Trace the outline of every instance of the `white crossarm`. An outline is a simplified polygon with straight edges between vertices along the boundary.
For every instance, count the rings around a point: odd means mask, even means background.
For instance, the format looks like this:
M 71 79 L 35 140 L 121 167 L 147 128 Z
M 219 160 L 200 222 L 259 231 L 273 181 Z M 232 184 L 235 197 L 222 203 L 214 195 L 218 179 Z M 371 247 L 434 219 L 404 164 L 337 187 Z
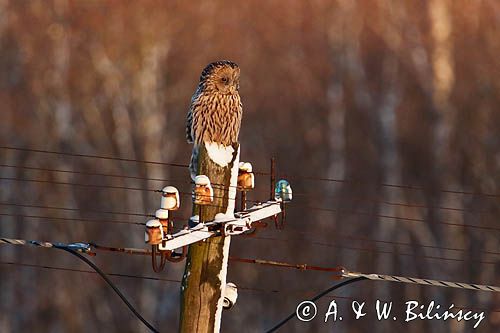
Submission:
M 175 234 L 171 235 L 167 235 L 163 242 L 159 244 L 159 250 L 173 250 L 194 243 L 204 240 L 213 236 L 214 232 L 208 230 L 208 228 L 205 224 L 201 223 L 194 227 L 180 231 Z
M 251 229 L 253 223 L 273 216 L 281 213 L 281 209 L 280 202 L 274 201 L 268 201 L 268 202 L 256 205 L 245 211 L 236 213 L 234 218 L 226 216 L 217 217 L 214 221 L 199 224 L 194 227 L 184 230 L 182 230 L 172 235 L 166 235 L 163 240 L 163 244 L 159 244 L 159 250 L 172 250 L 204 240 L 215 235 L 217 231 L 209 231 L 208 227 L 219 224 L 223 225 L 226 235 L 237 235 L 242 233 Z
M 237 235 L 247 231 L 252 228 L 252 223 L 274 216 L 281 213 L 281 209 L 280 202 L 274 201 L 269 201 L 262 204 L 256 205 L 249 209 L 243 212 L 239 212 L 235 214 L 236 218 L 235 220 L 226 222 L 224 225 L 226 235 Z

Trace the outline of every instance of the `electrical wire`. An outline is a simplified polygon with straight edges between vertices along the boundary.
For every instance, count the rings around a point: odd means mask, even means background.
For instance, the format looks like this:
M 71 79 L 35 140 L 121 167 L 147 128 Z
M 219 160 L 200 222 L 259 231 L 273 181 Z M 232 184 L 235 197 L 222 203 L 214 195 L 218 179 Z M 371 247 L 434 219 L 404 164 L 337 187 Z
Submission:
M 301 270 L 313 270 L 337 273 L 341 271 L 343 267 L 336 267 L 332 268 L 328 267 L 322 267 L 306 264 L 287 263 L 267 260 L 242 258 L 232 256 L 228 258 L 230 261 L 263 265 L 273 266 L 285 268 L 293 268 Z M 332 247 L 357 251 L 363 251 L 375 253 L 388 254 L 393 255 L 398 254 L 400 255 L 433 260 L 438 260 L 460 262 L 475 262 L 483 264 L 489 264 L 494 265 L 498 263 L 495 261 L 482 261 L 473 259 L 469 260 L 457 258 L 451 258 L 431 256 L 424 256 L 402 253 L 396 253 L 389 251 L 383 251 L 371 248 L 348 247 L 346 246 L 331 244 L 314 242 L 314 244 L 323 246 Z M 89 244 L 96 250 L 118 252 L 135 255 L 151 255 L 151 251 L 142 249 L 130 248 L 119 248 L 102 246 L 94 243 Z M 278 241 L 289 241 L 285 240 L 265 237 L 265 238 L 256 236 L 247 238 L 249 239 L 266 240 L 275 242 Z
M 43 183 L 50 184 L 63 185 L 76 186 L 85 187 L 98 188 L 113 189 L 130 190 L 141 191 L 158 192 L 162 191 L 158 189 L 154 189 L 137 187 L 117 186 L 113 185 L 91 184 L 80 183 L 66 182 L 52 180 L 32 179 L 21 178 L 9 177 L 0 177 L 0 180 L 27 182 Z
M 433 260 L 449 261 L 458 262 L 472 262 L 480 264 L 495 265 L 499 263 L 496 261 L 485 261 L 473 259 L 451 258 L 434 256 L 420 255 L 408 253 L 400 253 L 392 251 L 381 250 L 371 247 L 357 247 L 335 244 L 319 242 L 310 240 L 306 240 L 308 244 L 316 245 L 325 247 L 342 249 L 365 252 L 374 253 L 384 254 L 398 256 L 396 255 Z M 289 242 L 294 241 L 289 239 L 281 239 L 277 238 L 254 236 L 256 237 L 249 237 L 246 239 L 262 240 L 266 241 L 281 242 Z
M 352 215 L 367 216 L 372 217 L 392 219 L 411 222 L 419 222 L 428 223 L 428 221 L 424 219 L 413 218 L 373 213 L 366 212 L 362 212 L 347 210 L 309 206 L 301 205 L 296 205 L 292 204 L 288 204 L 288 208 L 295 209 L 304 209 L 322 211 L 332 213 Z M 436 221 L 432 223 L 458 227 L 488 230 L 500 231 L 500 227 L 481 226 L 475 225 L 457 223 L 442 221 Z
M 68 182 L 64 182 L 52 180 L 30 179 L 23 178 L 7 177 L 0 177 L 0 180 L 16 181 L 27 182 L 62 185 L 99 188 L 110 189 L 129 190 L 162 193 L 161 189 L 144 188 L 138 187 L 116 186 L 112 185 L 92 184 L 78 183 Z M 232 198 L 216 196 L 210 196 L 214 199 L 225 199 L 235 201 L 238 199 L 236 198 Z M 194 195 L 190 192 L 183 192 L 179 191 L 179 195 L 191 197 Z M 244 200 L 247 202 L 252 202 L 257 203 L 261 201 L 253 200 Z M 208 204 L 204 206 L 221 207 L 215 205 Z M 204 197 L 204 194 L 199 196 Z
M 141 160 L 126 158 L 108 156 L 100 155 L 95 155 L 76 153 L 71 153 L 55 151 L 46 150 L 29 148 L 13 147 L 7 146 L 0 146 L 0 150 L 1 149 L 30 152 L 38 153 L 51 154 L 66 156 L 80 157 L 89 158 L 94 158 L 108 160 L 120 161 L 141 163 L 148 164 L 164 165 L 168 166 L 188 168 L 188 164 L 175 163 L 171 163 L 156 161 Z
M 304 241 L 312 245 L 366 252 L 393 255 L 399 255 L 432 260 L 436 260 L 460 262 L 474 262 L 484 264 L 493 265 L 497 263 L 496 261 L 487 261 L 471 259 L 453 258 L 405 253 L 396 253 L 393 251 L 382 250 L 372 247 L 358 247 L 327 243 L 311 240 L 306 238 L 298 239 L 286 239 L 270 237 L 255 236 L 246 238 L 244 239 L 252 239 L 257 240 L 278 242 L 291 243 L 298 241 Z M 36 215 L 15 214 L 5 213 L 0 213 L 1 216 L 44 219 L 60 221 L 78 221 L 94 223 L 104 223 L 125 224 L 136 225 L 144 227 L 144 223 L 140 222 L 134 222 L 115 220 L 75 218 L 55 217 Z M 376 240 L 365 238 L 356 237 L 348 235 L 343 235 L 347 238 L 363 241 L 372 242 L 380 242 L 385 244 L 398 245 L 414 246 L 413 244 L 397 242 Z M 466 252 L 466 249 L 449 248 L 436 246 L 421 245 L 415 244 L 415 246 L 424 247 L 428 247 L 436 249 Z M 496 255 L 500 255 L 500 252 L 486 251 L 481 251 L 482 253 Z M 315 234 L 311 232 L 291 230 L 300 234 Z M 179 217 L 181 219 L 187 220 L 187 218 Z
M 270 293 L 274 294 L 281 293 L 281 297 L 296 297 L 293 295 L 300 295 L 308 297 L 313 293 L 311 291 L 301 290 L 266 289 L 253 287 L 242 286 L 238 286 L 238 290 L 241 290 L 245 292 L 262 293 Z M 57 271 L 94 274 L 98 274 L 93 270 L 73 269 L 73 268 L 50 266 L 48 265 L 32 264 L 16 262 L 12 262 L 0 261 L 0 265 L 16 266 L 30 268 L 53 270 Z M 157 277 L 136 275 L 117 273 L 112 273 L 106 272 L 106 276 L 112 276 L 122 278 L 130 278 L 134 279 L 156 281 L 172 283 L 181 283 L 182 280 Z M 493 310 L 482 308 L 458 306 L 455 308 L 471 310 L 488 311 L 492 313 L 499 313 L 500 309 L 495 309 Z M 331 295 L 330 298 L 332 299 L 351 300 L 349 301 L 355 300 L 355 298 L 346 296 L 336 295 Z M 381 299 L 384 303 L 389 301 Z
M 290 208 L 300 209 L 298 208 L 322 211 L 344 214 L 358 215 L 392 219 L 415 222 L 422 222 L 426 223 L 427 221 L 422 219 L 403 217 L 380 214 L 336 209 L 301 205 L 295 205 L 291 204 Z M 86 187 L 109 188 L 114 189 L 133 190 L 157 192 L 162 192 L 158 189 L 139 188 L 122 186 L 103 185 L 97 184 L 88 184 L 63 182 L 48 180 L 27 179 L 8 177 L 0 177 L 0 179 L 17 181 L 21 181 L 45 183 L 57 184 L 61 185 L 82 186 Z M 500 231 L 500 227 L 481 226 L 440 221 L 436 221 L 435 223 L 445 225 L 457 227 L 482 229 L 485 230 L 491 230 Z M 184 192 L 178 192 L 184 196 L 192 196 L 192 193 Z M 214 196 L 213 199 L 225 199 L 225 197 L 220 197 Z M 247 202 L 260 202 L 255 200 L 247 200 Z M 235 198 L 231 198 L 227 200 L 238 200 Z M 217 207 L 216 205 L 206 205 Z
M 295 205 L 291 204 L 289 208 L 300 209 L 298 208 L 313 210 L 323 211 L 342 214 L 358 215 L 392 219 L 415 222 L 422 222 L 426 223 L 427 221 L 422 219 L 403 217 L 380 214 L 336 209 L 301 205 Z M 7 177 L 0 177 L 0 179 L 17 181 L 21 181 L 45 183 L 76 186 L 92 187 L 105 188 L 131 190 L 135 190 L 157 192 L 162 192 L 158 189 L 138 188 L 122 186 L 118 186 L 94 184 L 87 184 L 64 182 L 48 180 L 26 179 Z M 500 227 L 481 226 L 440 221 L 434 223 L 439 224 L 467 228 L 471 228 L 500 231 Z M 192 196 L 192 193 L 184 192 L 178 192 L 184 196 Z M 225 197 L 220 197 L 214 196 L 215 199 L 225 199 Z M 247 202 L 260 202 L 255 200 L 247 200 Z M 227 200 L 238 200 L 235 198 L 231 198 Z M 217 207 L 216 205 L 206 205 Z
M 8 206 L 28 208 L 50 209 L 51 210 L 73 211 L 94 213 L 111 214 L 118 215 L 135 216 L 152 217 L 152 214 L 140 213 L 127 212 L 105 211 L 97 210 L 66 207 L 56 206 L 48 206 L 28 204 L 24 204 L 5 202 L 0 202 L 0 206 Z
M 96 158 L 100 159 L 121 161 L 163 165 L 187 168 L 188 164 L 171 163 L 156 161 L 139 160 L 135 159 L 99 155 L 95 155 L 54 151 L 38 149 L 7 146 L 0 146 L 0 149 L 31 152 L 68 156 L 90 158 Z M 318 177 L 284 174 L 279 174 L 279 178 L 308 180 L 315 181 L 321 181 L 354 184 L 370 183 L 367 181 Z M 500 194 L 496 193 L 488 193 L 476 191 L 466 191 L 446 189 L 437 189 L 439 192 L 455 194 L 484 196 L 489 197 L 500 198 Z M 376 185 L 385 187 L 400 188 L 414 190 L 426 190 L 426 188 L 422 186 L 401 184 L 377 183 Z M 259 175 L 271 175 L 267 172 L 254 171 L 254 174 Z
M 382 199 L 364 197 L 356 197 L 348 194 L 344 196 L 350 199 L 354 202 L 368 202 L 375 203 L 392 206 L 403 207 L 416 208 L 429 209 L 450 211 L 457 212 L 476 214 L 493 214 L 492 212 L 484 211 L 479 211 L 462 208 L 443 206 L 440 205 L 438 206 L 422 204 L 405 203 L 401 202 L 395 202 L 389 201 Z M 293 196 L 297 197 L 312 198 L 317 198 L 319 195 L 317 194 L 305 192 L 297 192 L 293 191 Z M 339 194 L 326 194 L 322 193 L 320 196 L 323 198 L 327 197 L 330 198 L 334 198 L 339 196 Z
M 378 185 L 384 187 L 396 188 L 414 190 L 419 190 L 424 191 L 427 189 L 423 186 L 411 185 L 400 184 L 380 183 L 372 183 L 367 181 L 355 180 L 342 179 L 326 178 L 306 176 L 293 175 L 287 174 L 280 174 L 278 177 L 288 179 L 298 179 L 314 181 L 318 181 L 333 182 L 345 184 L 362 184 L 369 183 L 367 184 Z M 496 193 L 487 193 L 476 191 L 466 191 L 446 189 L 436 189 L 438 192 L 454 194 L 483 196 L 486 197 L 500 198 L 500 194 Z
M 344 238 L 364 242 L 378 243 L 390 245 L 395 246 L 408 246 L 412 247 L 434 249 L 439 250 L 461 252 L 469 252 L 469 249 L 448 247 L 442 246 L 422 244 L 417 244 L 395 241 L 373 239 L 365 237 L 355 236 L 347 234 L 335 232 L 337 231 L 332 229 L 331 233 L 335 235 L 335 237 Z M 319 234 L 315 232 L 296 229 L 289 225 L 287 225 L 287 231 L 289 231 L 301 235 L 309 235 L 315 237 L 325 236 L 323 234 Z M 500 255 L 500 252 L 494 251 L 489 251 L 481 250 L 480 253 L 491 255 Z M 300 240 L 311 241 L 305 238 L 301 238 Z M 295 241 L 292 239 L 287 239 L 290 241 Z
M 462 289 L 478 291 L 496 292 L 500 292 L 500 287 L 488 285 L 473 284 L 469 283 L 446 281 L 440 280 L 424 279 L 411 277 L 391 275 L 377 274 L 368 274 L 356 272 L 351 272 L 346 270 L 343 275 L 344 277 L 349 278 L 353 278 L 360 277 L 371 280 L 379 281 L 400 282 L 398 283 L 415 284 L 420 285 L 441 287 Z
M 80 157 L 87 158 L 92 158 L 108 160 L 117 161 L 134 162 L 138 163 L 149 164 L 162 165 L 176 167 L 188 168 L 190 166 L 187 164 L 177 163 L 173 163 L 157 161 L 140 160 L 136 159 L 116 157 L 111 156 L 97 155 L 86 154 L 76 153 L 70 153 L 57 151 L 27 148 L 7 146 L 0 146 L 0 149 L 30 152 L 48 154 L 52 154 L 64 156 Z M 258 171 L 254 171 L 254 174 L 259 175 L 270 175 L 270 173 Z
M 6 164 L 0 164 L 0 167 L 15 168 L 38 171 L 44 171 L 58 173 L 63 173 L 81 175 L 94 176 L 98 176 L 114 178 L 120 178 L 140 180 L 150 181 L 154 181 L 169 182 L 180 184 L 189 184 L 193 185 L 195 183 L 192 181 L 187 181 L 179 179 L 171 179 L 155 178 L 145 177 L 114 174 L 101 173 L 91 172 L 72 170 L 68 170 L 48 168 L 43 168 L 31 166 L 18 165 Z M 210 184 L 222 191 L 229 191 L 229 188 L 238 188 L 238 186 L 221 184 L 215 183 Z M 253 189 L 253 192 L 260 190 Z M 259 191 L 263 193 L 265 191 Z
M 51 220 L 64 222 L 69 221 L 76 221 L 94 223 L 101 223 L 120 224 L 124 224 L 137 225 L 144 226 L 144 223 L 139 222 L 125 221 L 118 220 L 100 219 L 76 218 L 60 217 L 56 217 L 37 215 L 24 214 L 10 213 L 0 213 L 0 216 L 27 218 L 39 219 L 45 222 L 49 222 L 45 220 Z
M 54 172 L 89 175 L 90 176 L 99 176 L 115 178 L 121 178 L 154 181 L 170 182 L 182 184 L 193 184 L 193 181 L 186 181 L 178 179 L 170 179 L 154 178 L 134 176 L 111 174 L 80 171 L 45 168 L 19 165 L 4 164 L 0 164 L 0 167 L 17 168 L 30 170 Z M 439 206 L 433 206 L 418 204 L 395 202 L 373 198 L 362 198 L 349 196 L 352 200 L 359 202 L 371 202 L 395 206 L 417 208 L 442 210 L 464 212 L 478 214 L 491 214 L 491 212 L 481 211 L 475 211 L 462 208 Z M 318 196 L 319 194 L 303 192 L 293 192 L 293 195 L 297 197 L 313 198 Z M 212 184 L 213 186 L 218 188 L 223 191 L 229 191 L 229 188 L 219 188 L 224 185 L 218 184 Z M 330 194 L 321 194 L 322 197 L 335 197 L 338 195 Z M 255 190 L 254 188 L 253 192 L 263 193 L 268 191 L 262 190 Z M 238 186 L 228 186 L 231 188 Z
M 75 251 L 70 248 L 62 246 L 53 246 L 56 248 L 67 252 L 75 256 L 86 263 L 89 266 L 95 270 L 106 282 L 115 292 L 133 313 L 145 326 L 149 328 L 152 332 L 159 333 L 159 330 L 150 324 L 133 306 L 121 292 L 114 284 L 106 275 L 103 271 L 98 268 L 94 263 L 79 253 Z
M 0 261 L 0 264 L 4 265 L 17 266 L 32 268 L 36 268 L 52 270 L 71 272 L 82 273 L 97 274 L 97 272 L 93 270 L 76 269 L 64 267 L 58 267 L 45 265 L 35 264 L 31 264 L 16 262 L 10 262 Z M 105 275 L 125 278 L 142 279 L 154 281 L 158 281 L 176 283 L 180 283 L 182 280 L 178 280 L 165 278 L 146 276 L 142 276 L 126 274 L 118 273 L 112 273 L 106 272 Z
M 365 277 L 356 277 L 345 281 L 338 283 L 327 289 L 311 299 L 311 302 L 314 302 L 318 300 L 332 291 L 353 283 L 368 279 Z M 292 313 L 287 317 L 272 328 L 269 330 L 265 332 L 270 333 L 271 333 L 276 331 L 285 324 L 296 316 L 297 316 L 297 311 L 295 311 Z
M 464 252 L 469 251 L 468 249 L 444 247 L 435 245 L 417 244 L 384 240 L 379 240 L 339 233 L 332 231 L 336 237 L 345 238 L 365 242 L 386 244 L 396 246 L 408 246 L 449 251 Z M 0 202 L 0 205 L 8 206 L 32 208 L 38 208 L 68 211 L 76 211 L 98 213 L 149 217 L 154 218 L 154 214 L 110 211 L 105 211 L 84 209 L 65 207 L 47 206 L 27 204 L 21 204 L 4 202 Z M 315 233 L 301 230 L 294 230 L 291 226 L 287 226 L 288 231 L 303 235 L 311 235 L 315 237 L 321 236 Z M 140 222 L 108 221 L 104 220 L 97 220 L 94 222 L 103 223 L 122 223 L 143 226 L 145 223 Z M 306 238 L 299 239 L 315 245 L 331 247 L 340 247 L 342 246 L 327 244 L 310 240 Z M 44 216 L 33 216 L 18 214 L 5 214 L 8 216 L 12 216 L 44 218 Z M 269 238 L 269 240 L 273 240 L 287 242 L 293 242 L 297 240 L 293 239 L 283 239 Z M 479 251 L 482 253 L 492 255 L 500 255 L 500 252 L 490 251 Z M 179 216 L 178 219 L 186 221 L 190 218 Z M 268 238 L 262 237 L 255 237 L 256 239 L 265 240 Z M 93 220 L 85 219 L 85 221 L 91 221 Z M 51 217 L 47 216 L 46 218 L 50 219 Z M 66 218 L 57 218 L 60 219 L 68 219 Z
M 103 173 L 82 171 L 72 170 L 68 170 L 48 168 L 35 167 L 31 166 L 20 165 L 4 164 L 0 164 L 0 167 L 5 167 L 9 168 L 30 170 L 39 171 L 43 171 L 59 173 L 65 173 L 81 175 L 92 176 L 97 176 L 115 178 L 120 178 L 140 180 L 154 181 L 169 182 L 174 182 L 176 183 L 189 184 L 193 182 L 177 179 L 153 178 L 148 177 L 132 176 L 128 175 Z

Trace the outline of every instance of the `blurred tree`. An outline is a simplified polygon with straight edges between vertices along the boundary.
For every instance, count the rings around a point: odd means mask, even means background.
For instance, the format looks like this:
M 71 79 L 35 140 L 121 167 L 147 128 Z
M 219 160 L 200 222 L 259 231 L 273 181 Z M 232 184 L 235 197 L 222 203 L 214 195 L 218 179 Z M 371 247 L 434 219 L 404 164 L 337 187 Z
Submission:
M 499 239 L 496 231 L 448 226 L 439 222 L 463 223 L 495 228 L 499 211 L 498 196 L 462 195 L 441 190 L 499 193 L 500 145 L 500 75 L 500 5 L 497 1 L 435 0 L 398 2 L 386 0 L 351 1 L 347 0 L 211 2 L 155 1 L 1 1 L 0 7 L 0 145 L 187 163 L 191 152 L 184 140 L 185 115 L 201 69 L 208 62 L 224 58 L 235 60 L 242 68 L 241 85 L 244 113 L 241 135 L 242 159 L 252 161 L 256 169 L 266 170 L 270 156 L 276 156 L 280 173 L 352 180 L 356 182 L 315 182 L 292 178 L 295 191 L 313 195 L 297 196 L 290 208 L 287 230 L 279 234 L 269 228 L 262 234 L 293 240 L 288 242 L 235 239 L 231 251 L 236 255 L 327 265 L 341 264 L 356 270 L 478 282 L 496 282 L 499 276 L 496 262 Z M 0 331 L 72 332 L 95 331 L 145 331 L 99 279 L 82 274 L 0 265 Z M 141 217 L 89 213 L 93 210 L 152 213 L 160 198 L 149 192 L 0 180 L 0 201 L 79 208 L 74 212 L 1 206 L 0 212 L 58 217 L 141 221 Z M 96 176 L 0 167 L 0 176 L 158 189 L 168 183 L 141 178 L 179 179 L 181 191 L 190 192 L 188 170 L 151 164 L 57 156 L 0 149 L 1 163 L 78 171 L 130 175 L 142 179 Z M 331 283 L 328 276 L 303 272 L 292 272 L 235 264 L 229 266 L 229 279 L 242 286 L 284 290 L 280 293 L 242 291 L 236 308 L 224 314 L 222 331 L 243 327 L 259 332 L 271 326 L 305 297 L 285 290 L 318 290 Z M 0 231 L 1 236 L 62 241 L 94 241 L 119 246 L 142 246 L 142 227 L 1 216 Z M 347 296 L 365 299 L 431 299 L 470 307 L 500 309 L 499 299 L 489 294 L 368 283 L 345 292 Z M 116 280 L 147 318 L 152 318 L 156 326 L 176 329 L 179 285 L 125 278 Z M 348 332 L 404 330 L 411 332 L 470 332 L 470 324 L 428 322 L 405 324 L 347 320 L 334 325 L 338 330 Z M 0 247 L 0 260 L 78 267 L 71 257 L 49 251 Z M 151 275 L 149 259 L 101 254 L 94 259 L 107 271 Z M 319 321 L 308 324 L 290 323 L 286 331 L 328 331 L 332 328 Z M 317 234 L 316 241 L 335 244 L 335 248 L 310 244 L 294 236 L 296 228 Z M 486 332 L 498 331 L 498 317 L 495 311 L 481 327 Z M 268 186 L 266 178 L 260 178 L 253 199 L 262 199 Z M 337 213 L 299 208 L 308 205 L 364 214 Z M 184 265 L 171 265 L 166 276 L 179 278 Z M 392 183 L 413 185 L 424 190 L 384 186 Z M 188 216 L 190 208 L 186 197 L 179 217 Z M 419 224 L 383 215 L 426 220 Z M 427 259 L 423 256 L 456 258 L 464 261 Z M 383 242 L 345 238 L 345 234 Z M 464 248 L 459 252 L 433 247 Z M 412 244 L 397 246 L 386 241 Z

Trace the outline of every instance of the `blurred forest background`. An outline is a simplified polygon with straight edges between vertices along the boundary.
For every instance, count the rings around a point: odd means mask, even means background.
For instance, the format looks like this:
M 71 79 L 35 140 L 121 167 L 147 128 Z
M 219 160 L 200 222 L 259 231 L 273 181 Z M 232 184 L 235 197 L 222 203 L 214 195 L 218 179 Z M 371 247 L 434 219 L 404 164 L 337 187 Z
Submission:
M 188 169 L 152 164 L 38 153 L 4 148 L 17 147 L 188 164 L 192 148 L 185 142 L 185 116 L 202 68 L 213 60 L 230 59 L 240 64 L 244 117 L 240 137 L 243 161 L 251 161 L 257 171 L 268 171 L 270 156 L 276 156 L 280 174 L 288 175 L 297 194 L 289 207 L 287 227 L 279 232 L 271 225 L 255 239 L 237 237 L 232 240 L 231 255 L 333 267 L 341 264 L 352 270 L 500 285 L 499 203 L 500 195 L 500 2 L 493 0 L 452 0 L 398 1 L 383 0 L 241 1 L 132 1 L 0 0 L 0 236 L 63 242 L 90 241 L 111 246 L 145 247 L 142 225 L 107 223 L 111 220 L 144 223 L 159 205 L 159 194 L 147 191 L 41 183 L 32 180 L 156 189 L 171 184 L 189 193 Z M 97 275 L 9 264 L 16 263 L 83 269 L 88 268 L 65 252 L 25 247 L 0 246 L 0 332 L 143 332 L 147 331 Z M 294 310 L 298 303 L 333 284 L 332 274 L 230 263 L 227 279 L 240 287 L 238 304 L 223 314 L 222 332 L 259 332 L 271 327 Z M 500 298 L 498 294 L 364 281 L 336 293 L 340 309 L 350 309 L 350 297 L 373 303 L 375 299 L 392 300 L 398 310 L 409 299 L 488 311 L 477 332 L 500 331 Z M 111 277 L 144 316 L 167 333 L 177 330 L 180 284 L 173 282 Z M 471 332 L 471 322 L 379 322 L 370 314 L 363 319 L 324 324 L 322 316 L 309 323 L 290 322 L 283 332 L 388 332 Z M 92 259 L 107 272 L 180 280 L 185 263 L 169 264 L 167 272 L 153 274 L 149 257 L 101 253 Z M 251 199 L 267 199 L 268 177 L 259 177 Z M 192 206 L 185 196 L 175 225 L 183 226 Z M 340 181 L 312 181 L 299 176 L 331 178 Z M 317 303 L 323 315 L 331 297 Z M 72 208 L 77 210 L 38 208 L 29 205 Z M 140 215 L 108 214 L 104 211 L 138 213 Z M 130 176 L 126 177 L 99 176 L 94 173 Z M 42 171 L 29 167 L 76 172 Z M 388 184 L 406 184 L 414 187 L 395 187 Z

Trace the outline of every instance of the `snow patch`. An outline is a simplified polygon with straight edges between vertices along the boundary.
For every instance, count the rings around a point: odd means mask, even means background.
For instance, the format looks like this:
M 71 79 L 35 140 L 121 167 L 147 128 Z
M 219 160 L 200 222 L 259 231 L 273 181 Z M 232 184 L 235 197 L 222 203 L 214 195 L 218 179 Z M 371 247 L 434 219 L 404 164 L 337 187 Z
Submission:
M 210 185 L 210 181 L 208 177 L 205 175 L 197 175 L 194 181 L 196 185 L 205 186 Z
M 161 209 L 156 210 L 155 215 L 156 218 L 159 219 L 168 219 L 169 215 L 169 211 L 165 209 L 159 208 Z
M 211 142 L 205 142 L 205 147 L 209 156 L 212 161 L 221 167 L 225 167 L 231 162 L 233 158 L 234 148 L 231 146 L 227 146 L 221 145 L 217 143 Z M 235 164 L 238 165 L 237 161 Z
M 229 214 L 225 213 L 217 213 L 214 218 L 214 222 L 223 222 L 227 220 L 234 220 L 234 214 L 232 213 Z
M 220 332 L 221 321 L 224 299 L 224 293 L 226 284 L 227 274 L 227 270 L 229 254 L 230 245 L 231 237 L 227 235 L 224 239 L 223 252 L 223 257 L 222 268 L 218 276 L 221 283 L 220 285 L 221 291 L 221 295 L 218 301 L 216 310 L 214 328 L 214 332 Z M 238 162 L 234 165 L 238 166 Z
M 225 214 L 234 216 L 236 198 L 237 182 L 239 171 L 240 147 L 239 146 L 238 148 L 237 155 L 232 168 L 231 171 L 230 184 L 228 191 L 228 205 Z
M 245 172 L 250 172 L 248 173 L 252 172 L 252 164 L 249 162 L 240 162 L 239 165 L 239 169 Z

